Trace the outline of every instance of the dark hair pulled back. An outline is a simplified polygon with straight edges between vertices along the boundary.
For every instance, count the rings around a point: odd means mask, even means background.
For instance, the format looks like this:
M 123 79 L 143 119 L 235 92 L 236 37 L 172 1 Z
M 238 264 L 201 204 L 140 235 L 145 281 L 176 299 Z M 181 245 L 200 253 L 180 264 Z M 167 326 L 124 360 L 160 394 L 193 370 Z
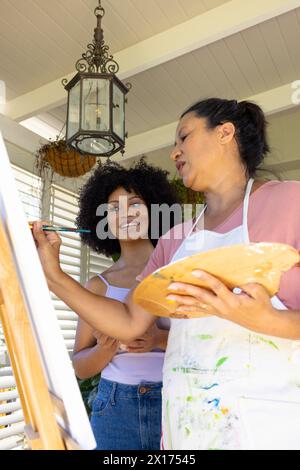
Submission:
M 246 167 L 249 177 L 253 177 L 257 169 L 264 159 L 270 150 L 267 139 L 266 129 L 268 124 L 261 108 L 255 103 L 248 101 L 242 101 L 238 103 L 236 100 L 231 100 L 216 98 L 210 98 L 198 102 L 193 105 L 184 112 L 181 117 L 191 112 L 195 113 L 197 117 L 202 117 L 207 119 L 207 126 L 210 130 L 226 122 L 230 122 L 235 125 L 236 133 L 236 138 L 241 158 Z

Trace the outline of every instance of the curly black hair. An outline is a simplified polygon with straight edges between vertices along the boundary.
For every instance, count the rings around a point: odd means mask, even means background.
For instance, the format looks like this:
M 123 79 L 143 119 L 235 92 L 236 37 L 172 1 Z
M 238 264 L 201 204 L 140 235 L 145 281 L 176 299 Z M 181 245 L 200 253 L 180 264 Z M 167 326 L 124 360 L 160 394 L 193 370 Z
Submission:
M 85 185 L 81 188 L 79 196 L 79 214 L 75 221 L 78 228 L 89 228 L 92 232 L 80 234 L 82 242 L 97 252 L 105 255 L 108 257 L 120 252 L 120 245 L 118 240 L 109 238 L 102 240 L 97 237 L 96 230 L 97 223 L 107 215 L 102 216 L 96 215 L 97 207 L 101 204 L 106 204 L 111 193 L 120 187 L 124 188 L 127 192 L 134 192 L 143 199 L 147 207 L 149 216 L 151 220 L 151 204 L 166 204 L 170 206 L 179 202 L 175 188 L 168 180 L 168 172 L 146 163 L 144 157 L 140 161 L 130 168 L 126 169 L 117 163 L 109 161 L 103 165 L 99 165 L 93 173 Z M 150 219 L 148 234 L 153 246 L 156 246 L 158 239 L 151 239 L 151 221 Z M 159 223 L 159 236 L 163 235 L 162 230 L 162 223 Z M 174 224 L 174 217 L 171 217 L 170 224 L 170 229 Z

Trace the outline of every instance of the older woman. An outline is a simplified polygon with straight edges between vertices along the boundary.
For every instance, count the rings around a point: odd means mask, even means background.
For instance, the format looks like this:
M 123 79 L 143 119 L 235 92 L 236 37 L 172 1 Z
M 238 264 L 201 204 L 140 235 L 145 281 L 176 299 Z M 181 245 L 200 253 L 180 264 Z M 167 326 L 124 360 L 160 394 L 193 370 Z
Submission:
M 300 303 L 299 285 L 300 268 L 296 267 L 284 274 L 278 295 L 271 299 L 263 287 L 257 284 L 244 285 L 240 294 L 230 290 L 217 279 L 204 272 L 196 271 L 194 276 L 201 276 L 209 286 L 209 290 L 190 285 L 174 284 L 170 286 L 173 291 L 185 289 L 185 295 L 170 295 L 170 299 L 179 300 L 178 314 L 191 310 L 203 313 L 206 305 L 214 309 L 215 315 L 196 319 L 172 319 L 164 367 L 163 406 L 163 443 L 165 449 L 235 449 L 258 448 L 300 448 L 299 430 L 300 416 Z M 300 182 L 255 181 L 256 170 L 269 150 L 266 138 L 266 122 L 262 110 L 254 103 L 220 99 L 208 99 L 195 104 L 182 115 L 177 128 L 175 146 L 171 156 L 186 187 L 205 193 L 206 203 L 205 210 L 198 218 L 204 218 L 203 230 L 197 230 L 198 220 L 190 224 L 189 234 L 183 241 L 175 240 L 174 231 L 160 240 L 139 280 L 161 266 L 191 254 L 217 247 L 242 243 L 268 241 L 285 242 L 300 250 L 300 220 L 299 216 Z M 33 228 L 41 260 L 51 290 L 93 327 L 121 340 L 128 341 L 144 333 L 154 321 L 151 315 L 133 303 L 132 294 L 128 296 L 126 305 L 93 295 L 61 271 L 58 260 L 60 238 L 54 233 L 43 234 L 38 222 Z

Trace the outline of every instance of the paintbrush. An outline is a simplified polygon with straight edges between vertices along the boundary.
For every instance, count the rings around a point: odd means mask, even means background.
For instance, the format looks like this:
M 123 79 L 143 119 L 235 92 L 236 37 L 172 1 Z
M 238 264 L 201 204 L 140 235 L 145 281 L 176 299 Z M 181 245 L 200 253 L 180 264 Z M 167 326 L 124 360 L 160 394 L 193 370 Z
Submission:
M 89 233 L 92 231 L 89 229 L 81 229 L 69 227 L 60 227 L 49 225 L 43 225 L 42 228 L 43 231 L 48 231 L 67 232 L 85 233 Z M 30 229 L 32 229 L 33 225 L 34 224 L 30 223 L 29 224 Z

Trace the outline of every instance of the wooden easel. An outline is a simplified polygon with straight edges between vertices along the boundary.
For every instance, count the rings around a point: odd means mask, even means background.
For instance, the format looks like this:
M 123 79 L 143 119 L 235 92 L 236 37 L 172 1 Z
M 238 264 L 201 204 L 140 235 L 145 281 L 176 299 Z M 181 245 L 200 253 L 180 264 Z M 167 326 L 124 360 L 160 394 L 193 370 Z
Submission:
M 0 317 L 21 403 L 25 421 L 25 433 L 31 450 L 72 450 L 79 449 L 78 445 L 71 439 L 57 423 L 56 415 L 65 418 L 64 404 L 50 393 L 39 352 L 27 308 L 20 288 L 11 249 L 4 229 L 0 221 Z

